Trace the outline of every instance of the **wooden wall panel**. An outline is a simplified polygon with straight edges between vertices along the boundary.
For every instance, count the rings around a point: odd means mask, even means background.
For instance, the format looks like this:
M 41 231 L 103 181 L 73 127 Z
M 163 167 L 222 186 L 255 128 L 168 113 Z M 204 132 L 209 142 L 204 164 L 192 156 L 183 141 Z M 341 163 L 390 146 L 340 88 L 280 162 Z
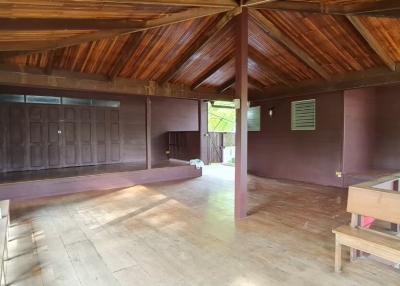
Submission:
M 107 155 L 106 128 L 106 114 L 105 110 L 96 110 L 96 139 L 97 159 L 97 163 L 106 163 L 107 159 Z
M 37 106 L 33 105 L 28 107 L 29 129 L 29 155 L 30 161 L 29 168 L 33 169 L 40 168 L 45 168 L 44 147 L 44 132 L 43 134 L 45 115 L 46 109 L 41 106 Z
M 120 160 L 121 147 L 120 136 L 119 111 L 117 110 L 110 110 L 110 138 L 111 150 L 110 155 L 111 153 L 111 158 L 110 158 L 112 162 L 119 162 Z
M 81 108 L 80 127 L 80 133 L 81 155 L 81 164 L 84 165 L 92 164 L 94 162 L 93 157 L 93 130 L 92 123 L 93 119 L 92 110 L 89 108 Z
M 25 111 L 25 107 L 23 105 L 19 105 L 10 105 L 9 110 L 9 140 L 8 144 L 9 148 L 10 158 L 9 168 L 13 170 L 23 170 L 25 166 L 25 162 L 27 158 L 27 136 L 29 136 Z
M 19 171 L 101 164 L 121 162 L 122 146 L 119 109 L 70 106 L 26 104 L 9 104 L 0 106 L 0 171 Z M 4 154 L 9 153 L 8 164 Z
M 64 142 L 64 166 L 76 166 L 79 164 L 78 155 L 78 143 L 79 139 L 77 129 L 78 114 L 79 110 L 78 108 L 70 107 L 64 107 L 64 134 L 63 138 Z
M 53 168 L 60 167 L 61 165 L 60 155 L 61 151 L 61 142 L 60 137 L 59 130 L 61 130 L 60 123 L 60 108 L 57 106 L 52 106 L 48 108 L 47 138 L 47 149 L 48 167 Z

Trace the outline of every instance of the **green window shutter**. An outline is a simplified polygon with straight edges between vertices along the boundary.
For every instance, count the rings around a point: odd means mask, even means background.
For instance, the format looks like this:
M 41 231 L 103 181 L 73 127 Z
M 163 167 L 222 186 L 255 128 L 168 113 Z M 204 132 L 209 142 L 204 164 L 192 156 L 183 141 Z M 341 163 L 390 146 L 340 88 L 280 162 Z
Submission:
M 316 130 L 316 120 L 315 99 L 310 100 L 294 101 L 291 104 L 291 130 Z
M 248 131 L 261 131 L 261 125 L 260 127 L 261 122 L 260 117 L 261 117 L 260 110 L 260 106 L 255 106 L 257 107 L 251 107 L 248 109 L 247 116 L 248 127 Z

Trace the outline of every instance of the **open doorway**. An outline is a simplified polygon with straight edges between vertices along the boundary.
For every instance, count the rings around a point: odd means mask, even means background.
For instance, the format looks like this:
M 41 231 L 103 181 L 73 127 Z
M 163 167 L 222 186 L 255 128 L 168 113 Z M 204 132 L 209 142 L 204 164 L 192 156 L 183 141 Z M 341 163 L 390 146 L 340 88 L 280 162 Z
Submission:
M 235 161 L 235 128 L 236 114 L 233 102 L 217 101 L 208 102 L 208 157 L 210 163 L 221 163 L 229 165 L 234 165 Z

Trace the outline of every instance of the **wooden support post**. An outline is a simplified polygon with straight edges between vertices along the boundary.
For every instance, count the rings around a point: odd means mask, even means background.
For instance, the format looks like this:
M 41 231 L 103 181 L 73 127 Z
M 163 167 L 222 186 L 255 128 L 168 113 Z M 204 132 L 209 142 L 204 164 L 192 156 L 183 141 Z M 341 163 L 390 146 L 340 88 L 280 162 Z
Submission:
M 342 249 L 341 244 L 337 241 L 337 237 L 336 239 L 335 246 L 335 272 L 337 273 L 341 272 L 342 264 L 341 266 L 342 260 Z
M 146 97 L 146 163 L 147 169 L 151 169 L 152 167 L 152 145 L 151 138 L 152 140 L 151 131 L 151 101 L 150 97 Z
M 235 218 L 243 218 L 247 216 L 247 144 L 248 137 L 247 130 L 247 121 L 248 99 L 248 9 L 244 6 L 242 13 L 236 17 L 238 34 L 237 32 L 236 57 L 236 71 L 235 94 L 235 98 L 240 101 L 240 106 L 236 111 L 236 127 L 235 150 Z
M 199 109 L 198 113 L 199 119 L 199 124 L 200 144 L 200 159 L 207 165 L 209 164 L 208 151 L 208 103 L 205 101 L 199 100 L 199 106 L 198 104 Z

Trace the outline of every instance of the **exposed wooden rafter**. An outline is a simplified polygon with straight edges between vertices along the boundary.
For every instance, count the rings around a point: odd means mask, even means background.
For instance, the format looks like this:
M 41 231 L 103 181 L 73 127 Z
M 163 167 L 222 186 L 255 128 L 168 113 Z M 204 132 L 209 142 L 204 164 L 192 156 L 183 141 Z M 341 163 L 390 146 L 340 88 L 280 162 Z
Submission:
M 250 9 L 249 12 L 256 22 L 259 27 L 266 33 L 276 41 L 285 47 L 317 73 L 324 79 L 329 79 L 329 75 L 314 59 L 287 36 L 283 33 L 269 20 L 260 12 L 254 9 Z
M 139 5 L 153 5 L 160 6 L 164 5 L 167 6 L 177 6 L 200 7 L 214 7 L 212 8 L 219 7 L 226 8 L 233 7 L 237 7 L 238 5 L 236 1 L 234 0 L 135 0 L 134 3 Z M 123 3 L 127 1 L 123 0 L 117 0 L 117 2 Z
M 226 55 L 226 56 L 216 63 L 207 71 L 196 80 L 192 85 L 192 89 L 194 90 L 198 88 L 211 76 L 225 65 L 232 59 L 232 55 L 230 54 Z
M 291 85 L 291 82 L 286 79 L 284 75 L 283 75 L 277 70 L 272 68 L 266 64 L 265 65 L 266 60 L 268 62 L 270 61 L 263 55 L 254 48 L 250 46 L 249 47 L 249 57 L 264 69 L 266 70 L 268 75 L 272 77 L 274 80 L 289 86 Z
M 231 79 L 224 83 L 220 89 L 219 92 L 221 94 L 228 92 L 230 89 L 234 87 L 235 83 L 235 78 L 234 78 L 232 79 Z
M 218 22 L 214 27 L 206 31 L 204 35 L 201 37 L 185 51 L 178 61 L 173 67 L 173 69 L 169 70 L 160 80 L 161 83 L 169 82 L 175 75 L 179 73 L 180 70 L 185 64 L 196 52 L 200 50 L 204 47 L 224 28 L 226 24 L 228 24 L 233 17 L 242 11 L 239 9 L 234 9 L 225 14 Z
M 49 59 L 47 64 L 44 70 L 44 73 L 50 75 L 52 72 L 54 67 L 55 57 L 55 53 L 56 53 L 55 51 L 51 51 L 49 54 Z
M 137 21 L 114 19 L 74 19 L 54 18 L 50 19 L 48 18 L 44 19 L 32 18 L 0 18 L 0 26 L 2 30 L 13 31 L 33 31 L 68 30 L 104 30 L 127 29 L 131 29 L 146 28 L 146 22 L 142 21 Z
M 0 51 L 11 51 L 11 53 L 0 53 L 0 59 L 6 57 L 18 55 L 23 55 L 47 51 L 80 44 L 87 42 L 110 38 L 114 38 L 123 35 L 147 30 L 160 27 L 179 23 L 203 17 L 214 15 L 228 11 L 230 9 L 224 8 L 192 8 L 194 9 L 189 9 L 182 12 L 170 14 L 161 18 L 147 21 L 143 26 L 132 29 L 132 28 L 101 30 L 94 32 L 81 34 L 81 35 L 66 38 L 61 40 L 43 41 L 33 41 L 27 42 L 21 41 L 0 43 Z
M 394 72 L 390 71 L 386 68 L 379 68 L 368 71 L 349 73 L 334 77 L 328 82 L 319 80 L 319 81 L 312 80 L 312 81 L 301 82 L 291 87 L 279 87 L 266 89 L 266 93 L 268 97 L 253 96 L 251 101 L 258 101 L 269 100 L 275 98 L 281 98 L 306 95 L 326 93 L 350 89 L 369 87 L 391 85 L 400 84 L 400 72 Z
M 144 35 L 145 37 L 145 33 L 144 31 L 139 33 L 131 35 L 130 39 L 128 41 L 125 45 L 121 53 L 113 67 L 109 75 L 110 80 L 113 80 L 118 76 L 125 66 L 130 58 L 131 58 L 134 52 L 137 48 L 143 39 Z
M 248 81 L 248 85 L 256 89 L 262 93 L 266 92 L 266 89 L 265 85 L 258 80 L 254 78 L 249 76 Z
M 371 33 L 364 25 L 359 17 L 355 16 L 346 16 L 349 20 L 362 36 L 373 50 L 376 52 L 383 62 L 387 65 L 390 70 L 395 71 L 396 71 L 397 67 L 397 65 L 395 61 L 391 58 L 387 52 L 377 40 Z
M 250 1 L 248 5 L 258 9 L 281 10 L 289 10 L 301 12 L 317 13 L 337 15 L 363 15 L 389 17 L 400 17 L 400 1 L 394 0 L 361 1 L 353 1 L 346 4 L 330 2 L 322 0 L 318 2 L 302 1 L 297 0 L 295 1 L 290 0 L 280 1 Z M 262 3 L 257 3 L 258 2 L 264 2 Z
M 42 70 L 33 68 L 18 67 L 0 66 L 0 84 L 7 85 L 18 86 L 39 87 L 53 89 L 73 90 L 82 91 L 101 92 L 119 94 L 134 95 L 155 96 L 177 98 L 203 99 L 210 100 L 233 100 L 233 95 L 228 93 L 222 94 L 216 94 L 211 91 L 192 91 L 189 87 L 182 85 L 174 85 L 170 84 L 164 85 L 160 85 L 153 81 L 145 81 L 130 79 L 116 78 L 112 83 L 105 76 L 72 72 L 58 71 L 54 70 L 52 75 L 45 74 Z
M 250 7 L 254 7 L 255 5 L 255 7 L 259 6 L 263 4 L 267 4 L 268 3 L 278 1 L 276 0 L 249 0 L 245 1 L 244 7 L 245 6 Z

